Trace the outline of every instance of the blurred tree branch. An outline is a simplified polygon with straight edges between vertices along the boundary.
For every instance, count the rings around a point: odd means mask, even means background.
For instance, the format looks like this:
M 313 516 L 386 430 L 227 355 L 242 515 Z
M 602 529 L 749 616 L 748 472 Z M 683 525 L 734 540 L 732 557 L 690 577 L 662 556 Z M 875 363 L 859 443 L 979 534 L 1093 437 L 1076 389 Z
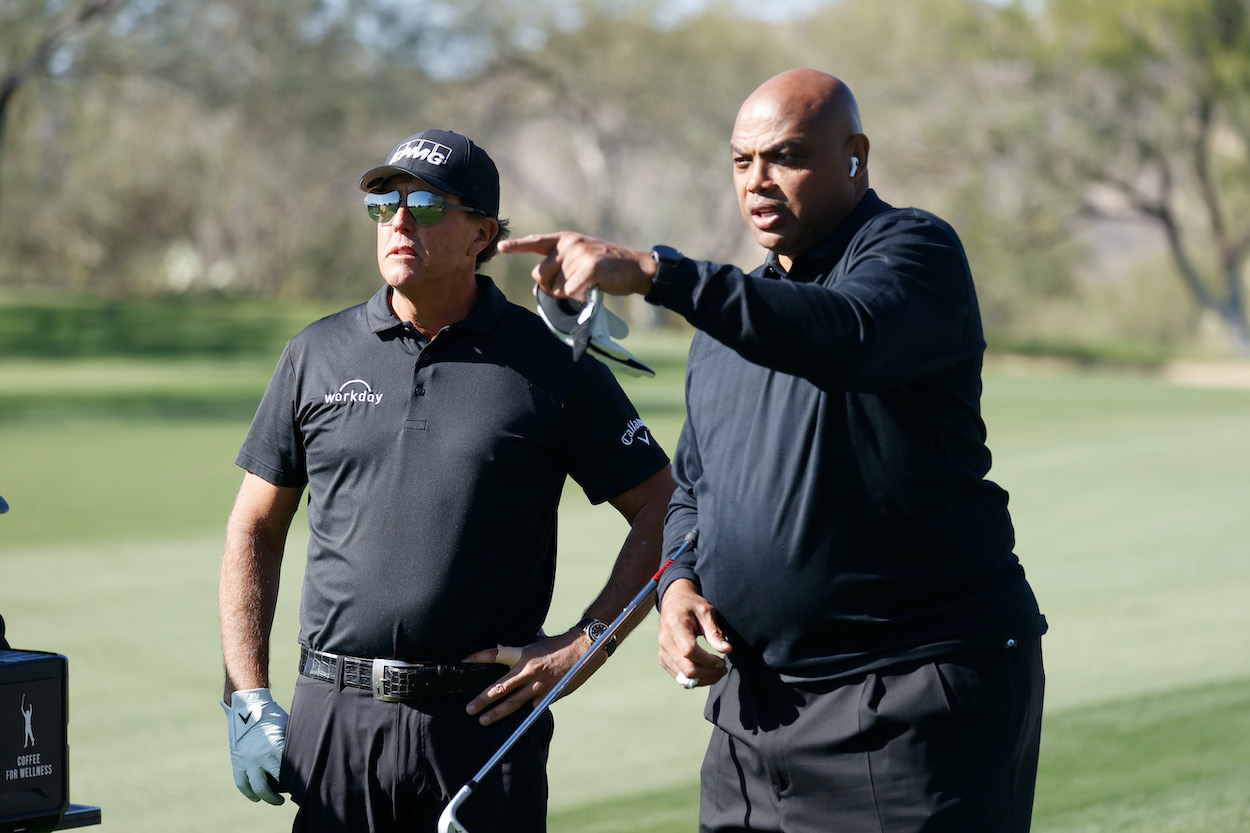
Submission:
M 1068 312 L 1085 301 L 1091 269 L 1121 270 L 1137 256 L 1097 239 L 1100 217 L 1133 218 L 1157 231 L 1170 255 L 1159 255 L 1158 318 L 1134 332 L 1172 336 L 1195 322 L 1180 293 L 1236 331 L 1250 241 L 1250 45 L 1245 0 L 931 0 L 905 7 L 862 0 L 832 0 L 799 20 L 745 19 L 732 4 L 708 3 L 678 19 L 658 0 L 0 0 L 0 136 L 6 204 L 23 206 L 0 221 L 0 286 L 121 296 L 218 292 L 353 298 L 376 283 L 369 225 L 361 218 L 354 179 L 401 136 L 434 125 L 469 133 L 496 157 L 515 234 L 566 226 L 642 247 L 663 241 L 698 257 L 751 267 L 763 256 L 744 231 L 732 190 L 727 144 L 737 106 L 767 76 L 797 65 L 839 74 L 856 91 L 872 146 L 872 184 L 890 203 L 931 208 L 958 228 L 974 266 L 986 329 L 1065 338 Z M 490 274 L 528 295 L 527 262 L 503 257 L 489 263 Z M 1110 329 L 1090 319 L 1095 338 Z
M 1037 52 L 1035 92 L 1051 128 L 1038 140 L 1052 144 L 1051 169 L 1077 189 L 1100 185 L 1120 195 L 1131 211 L 1153 223 L 1165 241 L 1177 274 L 1198 307 L 1220 318 L 1235 353 L 1250 356 L 1250 322 L 1247 318 L 1244 272 L 1250 249 L 1250 119 L 1246 114 L 1250 90 L 1250 4 L 1243 0 L 1151 0 L 1129 4 L 1089 4 L 1075 0 L 1049 0 L 1036 23 L 1044 46 Z M 1119 212 L 1087 198 L 1086 205 L 1096 214 L 1117 218 Z
M 0 172 L 3 168 L 7 117 L 12 100 L 22 86 L 36 73 L 47 72 L 50 59 L 57 47 L 89 25 L 91 21 L 119 7 L 125 0 L 84 0 L 76 5 L 68 5 L 54 17 L 47 17 L 49 6 L 41 3 L 24 3 L 26 21 L 6 20 L 6 26 L 12 33 L 20 23 L 43 31 L 35 31 L 35 42 L 23 52 L 19 44 L 11 44 L 14 51 L 9 53 L 15 65 L 5 70 L 0 80 Z

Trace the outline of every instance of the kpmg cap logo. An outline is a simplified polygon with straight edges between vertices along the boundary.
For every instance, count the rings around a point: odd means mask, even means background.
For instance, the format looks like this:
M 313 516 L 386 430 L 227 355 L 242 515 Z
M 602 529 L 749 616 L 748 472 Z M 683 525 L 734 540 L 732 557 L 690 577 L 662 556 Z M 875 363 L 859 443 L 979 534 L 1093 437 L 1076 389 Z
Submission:
M 387 164 L 394 165 L 409 158 L 415 161 L 423 161 L 430 165 L 442 167 L 448 164 L 452 151 L 450 147 L 427 139 L 423 139 L 416 142 L 406 142 L 397 148 Z

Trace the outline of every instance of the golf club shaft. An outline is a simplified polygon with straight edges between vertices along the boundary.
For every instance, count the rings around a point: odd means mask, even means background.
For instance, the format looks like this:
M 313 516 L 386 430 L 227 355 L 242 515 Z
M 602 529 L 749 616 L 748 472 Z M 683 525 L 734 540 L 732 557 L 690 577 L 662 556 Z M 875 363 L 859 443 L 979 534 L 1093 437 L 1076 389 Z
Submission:
M 483 766 L 460 793 L 466 795 L 496 765 L 515 743 L 563 690 L 602 645 L 606 643 L 637 608 L 656 588 L 663 573 L 672 563 L 695 545 L 698 535 L 697 528 L 691 530 L 685 537 L 682 544 L 662 565 L 644 587 L 591 646 L 588 650 L 555 685 L 489 760 Z

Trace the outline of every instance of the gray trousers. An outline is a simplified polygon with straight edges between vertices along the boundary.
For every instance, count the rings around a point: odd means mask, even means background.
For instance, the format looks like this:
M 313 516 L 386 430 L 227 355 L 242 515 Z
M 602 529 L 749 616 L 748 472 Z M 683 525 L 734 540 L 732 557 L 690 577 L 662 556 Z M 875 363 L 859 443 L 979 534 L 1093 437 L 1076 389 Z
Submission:
M 1027 833 L 1030 827 L 1038 761 L 1044 680 L 1040 638 L 1010 648 L 973 652 L 868 674 L 848 682 L 788 685 L 765 669 L 732 665 L 728 674 L 711 689 L 705 715 L 715 725 L 701 773 L 700 830 L 704 833 L 739 831 L 783 831 L 793 833 Z

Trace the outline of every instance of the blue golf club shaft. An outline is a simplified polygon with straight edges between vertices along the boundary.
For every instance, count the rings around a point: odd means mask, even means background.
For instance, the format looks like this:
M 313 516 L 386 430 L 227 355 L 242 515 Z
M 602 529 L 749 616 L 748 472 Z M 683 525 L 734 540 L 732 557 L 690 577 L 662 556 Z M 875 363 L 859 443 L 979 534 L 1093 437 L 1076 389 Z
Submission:
M 662 575 L 673 562 L 695 546 L 699 534 L 696 527 L 686 535 L 678 549 L 666 560 L 643 588 L 591 646 L 588 650 L 555 685 L 511 735 L 482 767 L 457 793 L 444 811 L 439 827 L 440 833 L 467 833 L 455 817 L 455 811 L 472 792 L 480 781 L 485 777 L 556 698 L 602 645 L 606 643 L 637 608 L 656 589 Z

